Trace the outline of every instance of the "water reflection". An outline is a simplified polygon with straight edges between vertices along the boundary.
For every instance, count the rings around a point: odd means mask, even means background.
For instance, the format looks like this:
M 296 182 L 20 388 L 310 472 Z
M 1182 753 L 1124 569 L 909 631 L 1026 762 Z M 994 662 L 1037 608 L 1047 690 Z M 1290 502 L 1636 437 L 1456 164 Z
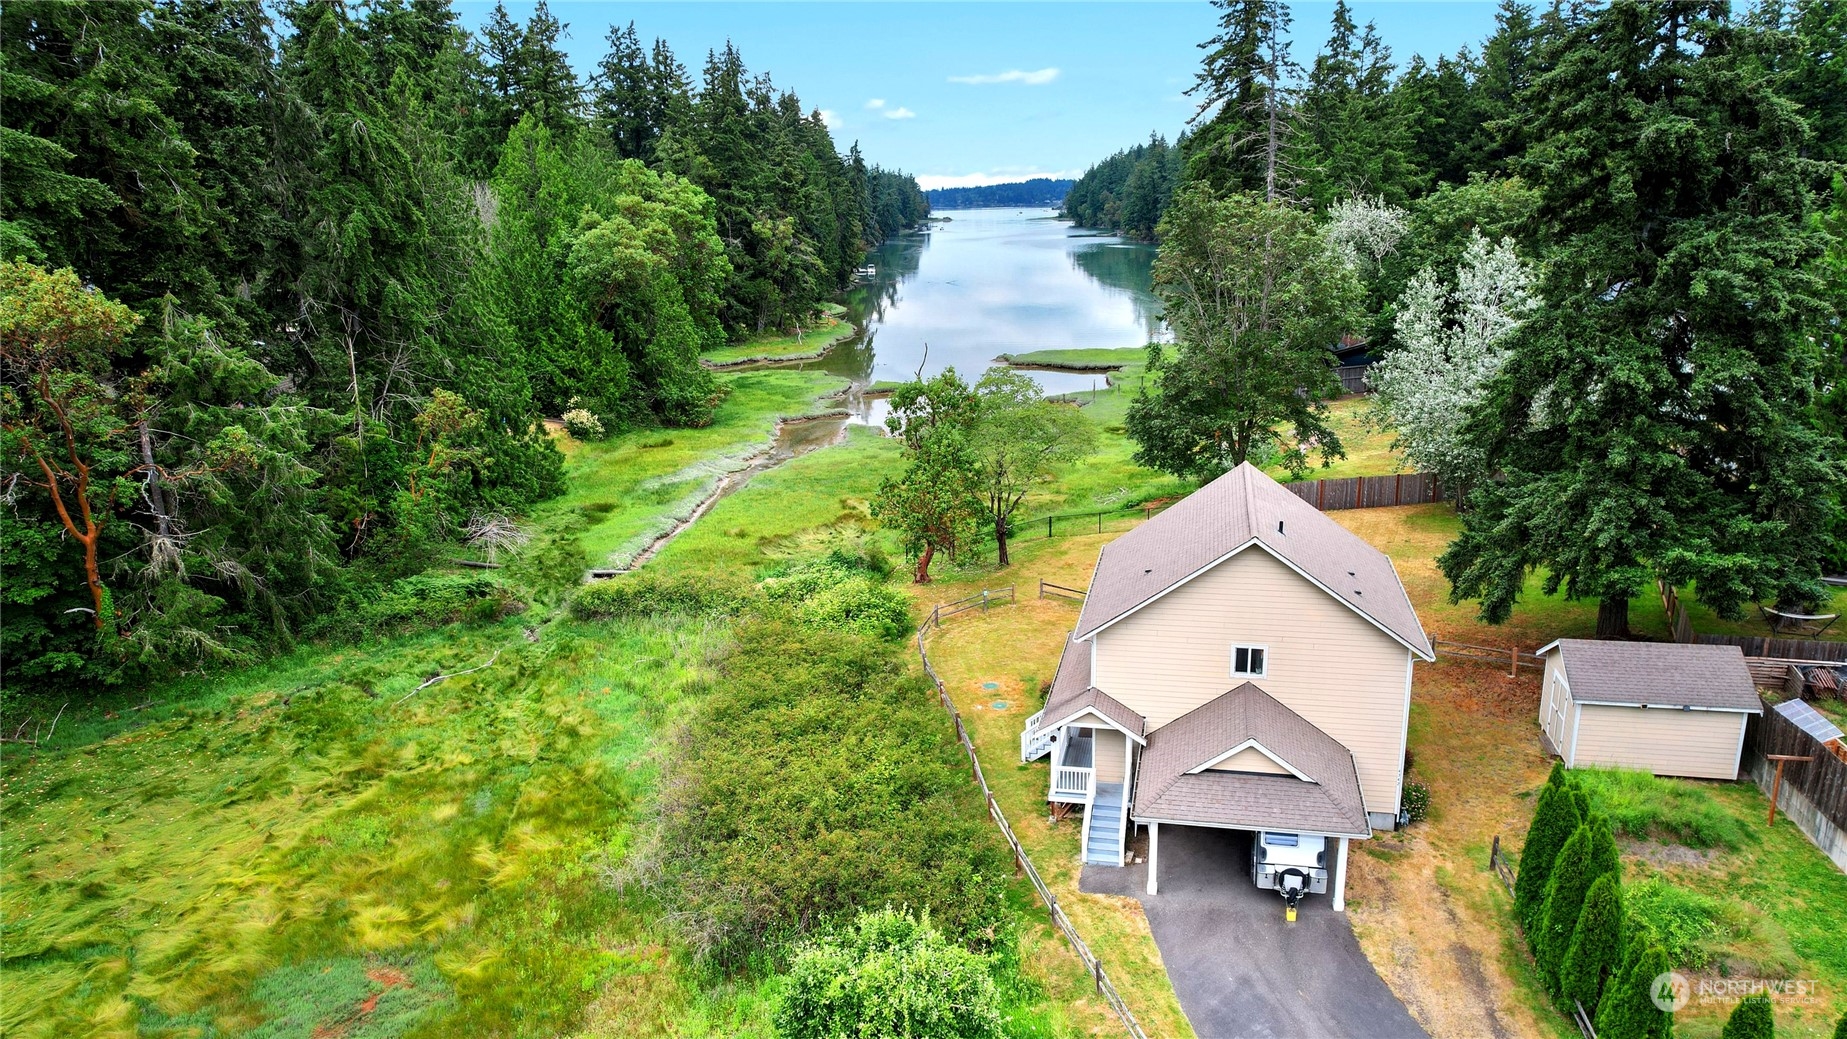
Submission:
M 970 378 L 977 376 L 1000 356 L 1044 349 L 1137 347 L 1164 334 L 1149 280 L 1154 248 L 1078 229 L 1042 210 L 957 210 L 927 233 L 903 235 L 874 251 L 867 260 L 873 270 L 866 282 L 849 294 L 847 305 L 865 333 L 807 364 L 847 378 L 855 385 L 846 403 L 856 422 L 882 422 L 883 402 L 863 397 L 866 386 L 933 374 L 952 364 Z M 1099 381 L 1094 374 L 1038 372 L 1033 375 L 1049 393 L 1088 391 Z

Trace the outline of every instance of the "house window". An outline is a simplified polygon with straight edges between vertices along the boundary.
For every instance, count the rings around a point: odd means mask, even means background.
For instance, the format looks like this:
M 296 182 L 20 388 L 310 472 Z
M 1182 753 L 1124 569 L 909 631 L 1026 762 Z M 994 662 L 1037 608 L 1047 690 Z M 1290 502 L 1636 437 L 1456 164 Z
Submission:
M 1265 646 L 1237 645 L 1232 648 L 1232 665 L 1231 672 L 1234 676 L 1261 677 L 1265 675 L 1267 650 Z

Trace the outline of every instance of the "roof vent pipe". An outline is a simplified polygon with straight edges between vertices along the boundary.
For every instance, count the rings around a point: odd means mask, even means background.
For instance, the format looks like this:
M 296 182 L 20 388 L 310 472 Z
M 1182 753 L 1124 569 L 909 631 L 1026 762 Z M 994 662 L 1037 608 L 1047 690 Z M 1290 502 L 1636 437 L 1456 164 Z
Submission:
M 1284 521 L 1279 520 L 1277 524 L 1277 534 L 1286 536 L 1284 528 Z

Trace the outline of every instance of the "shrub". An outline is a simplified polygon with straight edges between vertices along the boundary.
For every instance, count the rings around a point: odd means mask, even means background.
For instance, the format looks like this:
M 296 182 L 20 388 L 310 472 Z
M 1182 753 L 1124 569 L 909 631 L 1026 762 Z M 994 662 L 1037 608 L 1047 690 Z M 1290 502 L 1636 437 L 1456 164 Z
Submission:
M 1515 886 L 1516 912 L 1532 943 L 1540 922 L 1547 882 L 1559 851 L 1583 821 L 1576 801 L 1572 796 L 1572 783 L 1561 765 L 1555 764 L 1546 785 L 1540 791 L 1533 820 L 1521 852 Z
M 1541 927 L 1536 935 L 1528 935 L 1542 977 L 1552 991 L 1559 992 L 1559 974 L 1588 891 L 1598 878 L 1619 869 L 1615 845 L 1607 821 L 1594 815 L 1576 831 L 1559 852 L 1548 880 Z
M 1660 877 L 1651 877 L 1628 890 L 1624 899 L 1625 912 L 1629 919 L 1646 927 L 1662 946 L 1672 964 L 1678 968 L 1701 969 L 1714 959 L 1713 942 L 1720 937 L 1719 903 L 1710 897 L 1672 884 Z
M 583 585 L 571 597 L 569 607 L 572 616 L 581 620 L 628 619 L 670 616 L 713 617 L 736 615 L 751 601 L 753 594 L 748 587 L 737 582 L 714 577 L 695 577 L 684 575 L 660 576 L 650 573 L 624 575 Z
M 1842 1016 L 1837 1023 L 1832 1034 L 1832 1039 L 1847 1039 L 1847 1012 L 1843 1012 Z
M 839 631 L 893 640 L 906 635 L 912 628 L 910 599 L 902 592 L 889 586 L 866 559 L 836 552 L 824 558 L 784 567 L 762 582 L 763 593 L 771 601 L 787 604 L 801 621 Z
M 1772 1008 L 1767 995 L 1760 993 L 1745 997 L 1731 1013 L 1721 1033 L 1721 1039 L 1773 1039 L 1775 1032 Z
M 966 760 L 948 732 L 928 686 L 908 672 L 896 646 L 868 638 L 819 629 L 784 618 L 748 614 L 735 625 L 733 652 L 719 664 L 719 676 L 681 732 L 662 771 L 652 823 L 630 873 L 657 890 L 693 951 L 722 965 L 735 965 L 813 931 L 849 920 L 856 911 L 888 905 L 927 906 L 935 923 L 952 938 L 983 952 L 1011 942 L 1013 919 L 1001 880 L 1010 873 L 1010 857 L 988 821 L 977 789 L 967 782 Z
M 1617 875 L 1611 872 L 1598 877 L 1589 890 L 1561 966 L 1559 989 L 1567 1009 L 1576 1001 L 1593 1012 L 1603 992 L 1606 978 L 1619 968 L 1622 955 L 1623 906 Z
M 1721 847 L 1732 851 L 1756 839 L 1747 824 L 1726 810 L 1702 787 L 1688 781 L 1657 777 L 1645 771 L 1607 768 L 1575 769 L 1574 775 L 1598 812 L 1609 818 L 1617 831 L 1634 838 L 1670 841 L 1697 848 Z
M 357 615 L 362 633 L 396 632 L 469 620 L 480 621 L 494 620 L 521 611 L 526 606 L 516 591 L 495 577 L 473 574 L 420 574 L 394 581 L 358 607 Z
M 932 926 L 926 913 L 921 918 L 888 909 L 862 914 L 841 933 L 804 946 L 795 957 L 774 1014 L 777 1033 L 789 1039 L 831 1039 L 843 1036 L 904 1036 L 919 1039 L 985 1039 L 1002 1035 L 1000 999 L 987 959 L 953 943 Z
M 1412 780 L 1406 782 L 1402 800 L 1403 808 L 1411 824 L 1424 821 L 1428 818 L 1431 796 L 1428 786 L 1418 781 Z
M 602 421 L 593 413 L 581 407 L 565 411 L 561 417 L 567 433 L 576 439 L 589 441 L 600 440 L 606 436 L 606 431 Z
M 1656 979 L 1671 969 L 1666 953 L 1642 930 L 1630 939 L 1618 977 L 1614 977 L 1595 1013 L 1594 1029 L 1600 1039 L 1671 1039 L 1673 1014 L 1659 1008 L 1654 1001 L 1653 985 Z

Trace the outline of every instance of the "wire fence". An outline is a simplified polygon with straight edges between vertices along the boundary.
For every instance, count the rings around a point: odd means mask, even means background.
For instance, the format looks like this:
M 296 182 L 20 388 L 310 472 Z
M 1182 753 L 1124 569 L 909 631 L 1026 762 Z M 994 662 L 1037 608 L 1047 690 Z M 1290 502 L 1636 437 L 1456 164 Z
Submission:
M 1063 934 L 1092 977 L 1095 987 L 1122 1020 L 1129 1035 L 1135 1039 L 1148 1039 L 1146 1034 L 1110 979 L 1100 959 L 1093 953 L 1039 873 L 1013 831 L 987 781 L 971 738 L 959 712 L 929 659 L 926 648 L 926 634 L 941 626 L 942 618 L 971 609 L 985 609 L 997 603 L 1014 601 L 1013 588 L 1009 587 L 999 592 L 984 592 L 952 603 L 938 605 L 919 627 L 916 638 L 917 648 L 925 671 L 937 692 L 941 703 L 952 719 L 957 738 L 969 757 L 974 777 L 981 789 L 990 815 L 1010 847 L 1020 872 L 1028 879 L 1047 908 L 1052 921 Z

